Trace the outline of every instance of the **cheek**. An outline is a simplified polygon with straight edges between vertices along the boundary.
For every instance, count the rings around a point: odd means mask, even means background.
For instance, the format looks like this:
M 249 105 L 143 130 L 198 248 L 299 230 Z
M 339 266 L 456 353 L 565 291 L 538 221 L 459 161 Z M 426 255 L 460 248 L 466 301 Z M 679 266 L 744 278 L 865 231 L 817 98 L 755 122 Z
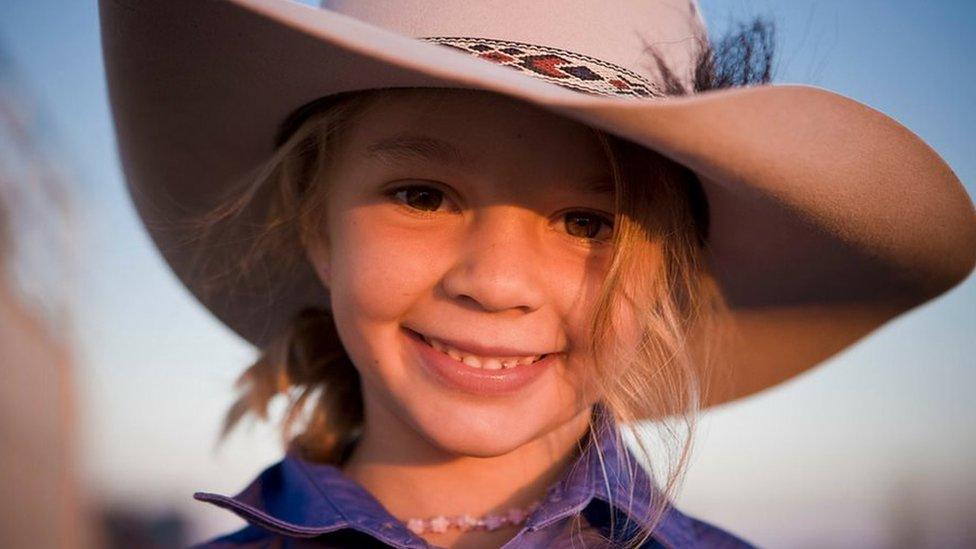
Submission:
M 634 263 L 639 266 L 634 276 L 621 276 L 616 287 L 610 288 L 614 295 L 606 304 L 599 302 L 603 286 L 609 271 L 611 251 L 592 255 L 584 265 L 578 267 L 575 276 L 566 279 L 573 281 L 562 289 L 564 329 L 571 344 L 571 352 L 565 375 L 585 396 L 590 389 L 597 390 L 592 381 L 593 376 L 611 378 L 617 374 L 617 369 L 632 361 L 644 335 L 641 317 L 656 299 L 652 290 L 657 272 L 656 266 L 660 258 L 659 249 L 642 250 L 642 258 Z M 596 395 L 592 394 L 586 398 L 595 399 Z
M 593 315 L 598 302 L 609 264 L 609 252 L 600 251 L 592 254 L 582 260 L 578 257 L 567 257 L 554 254 L 545 261 L 549 271 L 547 276 L 552 282 L 553 295 L 556 299 L 554 303 L 559 311 L 567 338 L 574 351 L 582 351 L 590 346 L 589 338 Z
M 568 254 L 562 249 L 562 254 L 553 254 L 543 263 L 547 266 L 553 299 L 552 304 L 556 311 L 567 346 L 566 360 L 559 370 L 559 376 L 564 387 L 585 403 L 592 403 L 598 396 L 593 391 L 597 387 L 589 381 L 599 370 L 598 365 L 592 354 L 593 343 L 591 333 L 594 314 L 609 264 L 610 251 L 594 251 L 581 260 L 578 254 Z
M 431 268 L 437 246 L 430 242 L 429 234 L 422 237 L 383 221 L 382 212 L 376 212 L 377 206 L 363 206 L 341 212 L 330 225 L 333 245 L 331 259 L 333 305 L 365 321 L 388 321 L 398 319 L 422 296 L 436 286 L 436 271 Z
M 410 383 L 409 375 L 401 366 L 397 352 L 401 321 L 431 289 L 436 283 L 436 276 L 424 256 L 430 253 L 423 241 L 386 222 L 382 212 L 377 212 L 377 206 L 365 205 L 340 209 L 330 217 L 328 228 L 330 239 L 330 291 L 331 305 L 339 336 L 348 354 L 364 379 L 364 387 L 385 387 L 384 393 L 401 389 Z

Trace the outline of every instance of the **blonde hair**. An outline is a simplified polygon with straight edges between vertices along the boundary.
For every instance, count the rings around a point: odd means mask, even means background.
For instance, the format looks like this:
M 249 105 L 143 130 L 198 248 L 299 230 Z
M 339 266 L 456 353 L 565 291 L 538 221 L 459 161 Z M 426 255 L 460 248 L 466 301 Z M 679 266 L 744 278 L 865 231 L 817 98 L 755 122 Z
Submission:
M 708 384 L 717 349 L 720 344 L 728 308 L 717 285 L 705 266 L 708 207 L 695 174 L 654 152 L 630 142 L 597 132 L 610 164 L 617 197 L 613 256 L 595 308 L 591 329 L 594 371 L 586 378 L 597 387 L 603 403 L 619 425 L 629 430 L 644 462 L 664 480 L 659 486 L 665 500 L 652 502 L 651 527 L 632 543 L 639 547 L 660 520 L 679 487 L 689 462 L 700 405 L 707 400 Z M 622 308 L 630 312 L 637 326 L 640 340 L 634 348 L 619 345 L 614 335 L 621 328 L 614 321 Z M 648 442 L 649 437 L 638 433 L 638 422 L 652 420 L 656 428 L 657 458 Z M 622 432 L 617 432 L 617 446 L 623 450 Z

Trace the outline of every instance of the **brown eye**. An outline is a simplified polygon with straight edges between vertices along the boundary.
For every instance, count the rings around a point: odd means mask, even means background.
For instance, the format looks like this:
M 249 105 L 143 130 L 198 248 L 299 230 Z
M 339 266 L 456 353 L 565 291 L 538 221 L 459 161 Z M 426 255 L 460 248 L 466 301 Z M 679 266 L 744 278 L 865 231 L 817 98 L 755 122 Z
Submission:
M 400 201 L 412 208 L 425 211 L 437 211 L 443 203 L 444 197 L 444 193 L 437 189 L 431 187 L 421 186 L 410 186 L 395 190 L 392 194 Z
M 580 211 L 581 212 L 570 212 L 564 215 L 564 219 L 566 230 L 571 236 L 589 240 L 596 240 L 601 233 L 601 228 L 605 226 L 612 229 L 612 223 L 607 220 L 604 216 L 592 213 Z

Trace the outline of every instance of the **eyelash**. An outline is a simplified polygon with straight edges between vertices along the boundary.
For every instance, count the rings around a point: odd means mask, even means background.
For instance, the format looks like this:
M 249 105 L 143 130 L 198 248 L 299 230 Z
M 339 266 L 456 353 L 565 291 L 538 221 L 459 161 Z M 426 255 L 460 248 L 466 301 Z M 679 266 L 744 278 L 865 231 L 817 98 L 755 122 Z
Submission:
M 416 189 L 436 192 L 442 194 L 442 200 L 447 198 L 448 193 L 432 185 L 426 185 L 415 184 L 396 187 L 389 190 L 384 193 L 388 198 L 397 202 L 415 214 L 430 217 L 440 211 L 440 206 L 437 210 L 431 211 L 412 207 L 404 200 L 399 199 L 397 196 L 401 193 Z
M 413 190 L 433 191 L 442 195 L 441 200 L 448 199 L 446 192 L 432 185 L 421 185 L 415 184 L 396 187 L 389 190 L 384 193 L 390 200 L 397 202 L 413 214 L 428 218 L 440 211 L 441 204 L 438 204 L 438 209 L 431 211 L 413 207 L 408 204 L 406 197 L 400 199 L 399 194 Z M 569 210 L 561 213 L 565 224 L 567 215 L 583 213 L 585 217 L 596 218 L 600 224 L 610 228 L 612 238 L 613 220 L 607 216 L 590 210 L 579 209 L 575 210 Z M 608 243 L 611 238 L 601 239 L 575 236 L 567 233 L 567 237 L 592 245 L 598 245 Z
M 599 235 L 602 231 L 603 226 L 609 229 L 609 236 L 604 239 L 584 237 L 579 237 L 567 234 L 572 239 L 593 245 L 601 245 L 609 243 L 613 235 L 613 220 L 607 216 L 590 210 L 569 210 L 562 213 L 563 221 L 565 224 L 566 217 L 572 214 L 583 214 L 587 217 L 594 218 L 601 224 L 598 228 L 597 234 Z

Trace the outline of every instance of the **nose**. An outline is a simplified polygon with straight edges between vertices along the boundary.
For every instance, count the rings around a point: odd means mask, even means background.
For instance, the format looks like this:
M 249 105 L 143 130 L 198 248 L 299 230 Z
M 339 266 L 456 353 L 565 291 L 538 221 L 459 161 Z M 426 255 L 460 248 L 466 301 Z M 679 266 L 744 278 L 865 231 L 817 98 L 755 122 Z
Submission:
M 543 302 L 544 294 L 540 272 L 540 257 L 537 231 L 533 230 L 536 215 L 529 211 L 509 205 L 497 205 L 485 209 L 472 220 L 465 233 L 465 237 L 458 245 L 459 249 L 456 262 L 443 276 L 441 283 L 446 295 L 489 312 L 516 311 L 526 313 L 539 309 Z

